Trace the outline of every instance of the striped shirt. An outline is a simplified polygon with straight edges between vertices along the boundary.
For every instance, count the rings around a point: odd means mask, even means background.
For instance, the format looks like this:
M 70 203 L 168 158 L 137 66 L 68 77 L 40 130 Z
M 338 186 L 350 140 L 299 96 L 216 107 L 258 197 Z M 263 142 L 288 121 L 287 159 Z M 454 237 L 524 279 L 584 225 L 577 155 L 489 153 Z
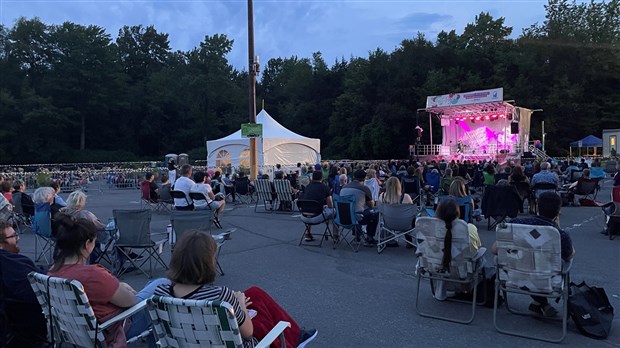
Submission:
M 245 322 L 246 316 L 237 299 L 232 290 L 224 286 L 205 284 L 181 298 L 183 299 L 216 301 L 217 300 L 227 302 L 232 305 L 239 328 Z M 173 290 L 174 284 L 163 284 L 158 286 L 153 294 L 160 296 L 167 296 L 176 297 Z M 244 348 L 253 348 L 258 342 L 254 337 L 250 340 L 243 339 Z

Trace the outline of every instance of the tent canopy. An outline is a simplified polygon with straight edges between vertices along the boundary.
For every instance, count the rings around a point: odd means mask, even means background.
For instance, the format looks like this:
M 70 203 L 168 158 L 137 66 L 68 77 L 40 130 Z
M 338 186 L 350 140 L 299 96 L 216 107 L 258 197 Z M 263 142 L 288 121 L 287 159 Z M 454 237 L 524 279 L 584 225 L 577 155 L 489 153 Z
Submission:
M 284 127 L 269 115 L 265 110 L 261 110 L 257 117 L 257 122 L 263 125 L 263 135 L 257 141 L 259 166 L 280 164 L 284 165 L 298 163 L 320 163 L 320 140 L 304 137 Z M 242 165 L 249 166 L 249 139 L 241 137 L 241 130 L 222 138 L 207 142 L 208 156 L 207 160 L 210 167 L 219 166 L 229 163 L 235 167 Z
M 588 136 L 584 138 L 570 143 L 571 148 L 572 147 L 602 147 L 603 145 L 602 139 L 592 135 L 588 135 Z M 581 146 L 580 144 L 581 141 Z

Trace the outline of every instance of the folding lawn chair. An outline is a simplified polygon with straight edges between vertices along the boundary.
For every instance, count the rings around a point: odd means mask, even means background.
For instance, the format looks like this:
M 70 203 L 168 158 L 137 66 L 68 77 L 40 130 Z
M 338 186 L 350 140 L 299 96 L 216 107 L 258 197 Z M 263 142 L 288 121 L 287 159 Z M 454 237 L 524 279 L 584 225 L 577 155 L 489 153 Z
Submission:
M 518 193 L 521 200 L 520 208 L 520 212 L 524 212 L 525 211 L 523 206 L 526 201 L 528 202 L 528 210 L 532 210 L 530 205 L 532 200 L 532 191 L 528 182 L 512 182 L 511 185 L 515 187 Z
M 419 179 L 416 177 L 408 177 L 406 176 L 401 179 L 401 184 L 403 193 L 409 194 L 412 199 L 414 205 L 417 204 L 421 207 L 419 208 L 422 209 L 422 199 L 420 183 Z
M 234 184 L 234 193 L 236 197 L 239 202 L 247 204 L 251 204 L 254 199 L 250 187 L 249 182 L 249 178 L 244 176 L 245 177 L 235 179 Z
M 599 190 L 600 189 L 599 182 L 600 179 L 589 179 L 581 178 L 577 181 L 577 185 L 574 192 L 575 196 L 581 196 L 585 199 L 595 200 Z
M 255 208 L 255 212 L 257 212 L 257 208 L 259 203 L 263 203 L 265 208 L 265 212 L 273 212 L 274 208 L 274 198 L 271 183 L 268 179 L 257 179 L 255 182 L 255 186 L 257 198 Z M 269 204 L 270 208 L 267 208 L 267 204 Z
M 416 233 L 419 244 L 416 253 L 418 257 L 418 264 L 417 271 L 418 277 L 416 299 L 416 311 L 421 316 L 459 323 L 468 324 L 472 322 L 475 316 L 478 282 L 484 278 L 481 277 L 483 253 L 487 250 L 481 247 L 476 253 L 470 247 L 468 227 L 464 220 L 457 219 L 452 223 L 452 258 L 448 270 L 442 265 L 444 242 L 446 232 L 445 221 L 430 217 L 421 217 L 416 220 Z M 473 290 L 472 301 L 457 301 L 471 304 L 471 315 L 466 319 L 459 319 L 421 311 L 419 306 L 420 290 L 420 283 L 423 278 L 429 279 L 432 293 L 434 297 L 441 297 L 450 284 L 457 289 Z
M 364 185 L 370 189 L 372 196 L 373 199 L 376 203 L 378 200 L 380 189 L 379 183 L 378 183 L 376 178 L 372 178 L 365 180 Z
M 174 206 L 176 207 L 179 202 L 185 202 L 187 207 L 188 206 L 189 206 L 193 204 L 193 203 L 183 191 L 173 190 L 169 192 L 174 201 Z
M 499 333 L 557 343 L 563 340 L 567 332 L 569 275 L 571 263 L 565 263 L 561 257 L 561 239 L 559 231 L 555 227 L 514 224 L 508 224 L 498 225 L 496 236 L 497 256 L 496 260 L 497 276 L 495 288 L 494 311 L 493 315 L 495 327 Z M 505 304 L 508 311 L 514 314 L 527 315 L 531 314 L 522 311 L 518 311 L 510 307 L 508 293 L 513 293 L 522 295 L 537 296 L 561 300 L 562 304 L 562 335 L 558 338 L 551 338 L 531 335 L 526 332 L 521 332 L 498 327 L 497 315 L 499 290 L 504 294 Z
M 118 278 L 127 271 L 129 267 L 125 267 L 128 261 L 134 268 L 138 269 L 149 278 L 152 278 L 153 264 L 153 259 L 167 270 L 168 267 L 159 254 L 168 238 L 164 237 L 153 242 L 152 237 L 160 234 L 152 234 L 150 230 L 150 225 L 152 213 L 150 210 L 119 210 L 115 209 L 113 212 L 116 228 L 119 230 L 120 236 L 114 247 L 121 259 L 117 272 Z M 141 250 L 136 258 L 129 257 L 129 250 Z M 142 267 L 148 262 L 149 268 L 149 272 L 144 271 Z M 140 256 L 145 257 L 140 260 Z
M 30 272 L 28 278 L 50 327 L 50 333 L 52 337 L 52 342 L 58 343 L 58 347 L 63 346 L 62 343 L 68 343 L 77 347 L 107 347 L 103 331 L 117 323 L 125 320 L 134 314 L 146 308 L 146 300 L 131 307 L 103 323 L 98 322 L 92 307 L 82 285 L 79 281 L 49 276 L 34 272 Z M 137 337 L 131 338 L 128 343 L 147 336 L 149 332 L 147 330 Z M 119 330 L 124 329 L 120 325 Z
M 160 347 L 227 347 L 244 348 L 239 326 L 232 307 L 229 303 L 222 301 L 196 300 L 187 300 L 179 298 L 155 296 L 146 301 L 153 324 L 153 331 Z M 284 330 L 290 327 L 290 322 L 280 321 L 263 339 L 253 347 L 260 348 L 267 348 L 279 337 L 282 348 L 286 348 L 286 342 L 284 336 Z
M 454 200 L 459 207 L 460 213 L 460 218 L 469 224 L 471 222 L 472 208 L 473 210 L 472 203 L 472 197 L 470 196 L 459 197 L 447 195 L 437 197 L 440 202 L 444 200 Z M 435 217 L 435 211 L 427 207 L 426 212 L 429 217 Z
M 293 211 L 294 201 L 291 185 L 290 181 L 286 179 L 275 179 L 273 182 L 275 189 L 277 200 L 278 210 L 285 211 Z

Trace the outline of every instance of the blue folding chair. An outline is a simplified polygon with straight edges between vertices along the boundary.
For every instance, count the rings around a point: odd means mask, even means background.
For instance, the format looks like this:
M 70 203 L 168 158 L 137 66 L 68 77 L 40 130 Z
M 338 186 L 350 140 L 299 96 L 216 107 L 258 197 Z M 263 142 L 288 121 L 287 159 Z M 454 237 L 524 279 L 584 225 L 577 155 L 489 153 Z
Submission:
M 52 237 L 51 216 L 51 204 L 47 202 L 45 203 L 35 203 L 35 213 L 33 219 L 33 231 L 35 238 L 35 261 L 39 261 L 43 256 L 48 264 L 50 264 L 52 260 L 52 253 L 54 246 L 54 241 Z M 49 258 L 45 255 L 49 253 Z
M 459 205 L 460 209 L 460 218 L 469 224 L 471 222 L 472 206 L 472 200 L 471 196 L 458 197 L 454 196 L 447 195 L 445 196 L 439 196 L 439 202 L 450 199 L 456 201 L 457 205 Z M 435 210 L 428 208 L 426 210 L 428 217 L 435 217 Z
M 334 240 L 334 250 L 338 245 L 343 239 L 351 248 L 356 253 L 362 243 L 362 230 L 359 222 L 358 215 L 355 210 L 356 201 L 355 196 L 351 195 L 345 196 L 334 194 L 333 197 L 334 203 L 336 210 L 336 215 L 334 219 L 335 224 L 340 227 L 342 232 L 340 237 L 338 240 Z M 353 237 L 349 240 L 349 236 Z

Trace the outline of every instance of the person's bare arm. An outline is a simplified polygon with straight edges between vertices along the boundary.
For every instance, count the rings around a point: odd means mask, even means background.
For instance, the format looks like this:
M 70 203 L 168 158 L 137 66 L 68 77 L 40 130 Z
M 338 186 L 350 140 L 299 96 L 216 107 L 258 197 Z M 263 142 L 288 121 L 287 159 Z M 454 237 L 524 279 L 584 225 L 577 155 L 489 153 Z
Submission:
M 246 307 L 252 303 L 249 298 L 246 297 L 244 293 L 239 291 L 240 292 L 233 292 L 237 299 L 241 308 L 245 313 L 246 319 L 240 327 L 240 331 L 241 335 L 244 339 L 251 339 L 253 336 L 253 324 Z
M 127 284 L 122 281 L 119 285 L 110 302 L 111 303 L 119 307 L 125 308 L 133 306 L 138 302 L 135 297 L 136 291 Z
M 332 196 L 328 196 L 326 199 L 327 206 L 328 208 L 332 208 L 334 207 L 333 202 Z

